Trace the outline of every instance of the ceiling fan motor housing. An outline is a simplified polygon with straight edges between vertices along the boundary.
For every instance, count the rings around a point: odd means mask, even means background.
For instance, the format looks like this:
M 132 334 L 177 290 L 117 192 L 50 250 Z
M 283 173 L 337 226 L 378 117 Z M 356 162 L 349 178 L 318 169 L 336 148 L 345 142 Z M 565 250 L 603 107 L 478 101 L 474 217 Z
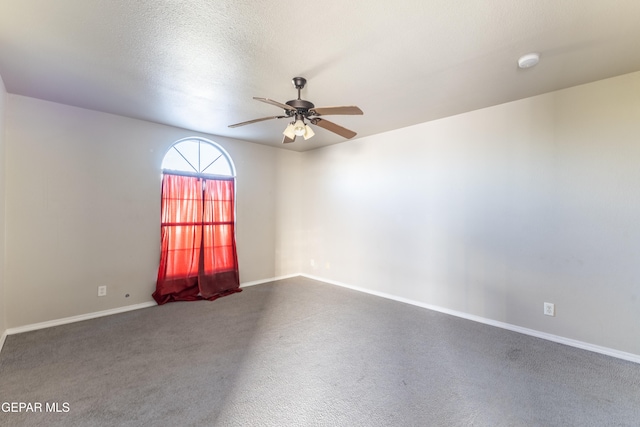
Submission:
M 296 100 L 291 100 L 286 102 L 286 104 L 298 110 L 303 110 L 299 112 L 307 113 L 309 109 L 310 110 L 314 108 L 315 106 L 314 104 L 308 101 L 300 99 L 294 99 Z

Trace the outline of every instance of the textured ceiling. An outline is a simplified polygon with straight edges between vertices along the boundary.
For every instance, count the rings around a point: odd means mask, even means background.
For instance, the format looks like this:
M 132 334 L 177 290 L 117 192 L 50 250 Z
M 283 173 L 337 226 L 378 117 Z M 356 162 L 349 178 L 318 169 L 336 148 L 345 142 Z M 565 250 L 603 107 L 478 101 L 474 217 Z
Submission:
M 254 95 L 284 102 L 297 96 L 290 79 L 301 75 L 309 81 L 301 96 L 318 106 L 359 105 L 365 116 L 332 116 L 327 118 L 358 133 L 357 138 L 621 74 L 640 70 L 640 0 L 561 0 L 397 0 L 393 1 L 351 0 L 294 1 L 226 0 L 161 1 L 157 0 L 0 0 L 0 72 L 8 92 L 259 143 L 280 146 L 286 120 L 272 120 L 232 129 L 229 124 L 283 113 L 279 108 L 253 100 Z M 317 127 L 315 137 L 307 141 L 300 139 L 283 147 L 300 151 L 346 141 Z M 517 57 L 532 50 L 542 54 L 539 66 L 525 70 L 517 69 Z

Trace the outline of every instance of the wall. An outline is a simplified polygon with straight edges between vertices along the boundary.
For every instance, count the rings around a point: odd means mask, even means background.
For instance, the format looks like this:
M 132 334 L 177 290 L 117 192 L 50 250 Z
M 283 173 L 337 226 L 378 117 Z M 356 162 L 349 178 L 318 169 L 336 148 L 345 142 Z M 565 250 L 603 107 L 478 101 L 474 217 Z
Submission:
M 5 299 L 12 302 L 7 307 L 7 327 L 11 328 L 152 301 L 159 256 L 161 161 L 168 147 L 179 138 L 196 135 L 189 131 L 10 94 L 7 99 L 6 120 L 6 246 Z M 274 255 L 277 187 L 280 169 L 287 169 L 290 162 L 299 162 L 296 157 L 277 149 L 229 139 L 201 135 L 215 141 L 228 151 L 235 164 L 237 172 L 237 239 L 242 283 L 274 277 L 276 270 L 282 271 Z M 108 285 L 107 297 L 96 297 L 98 285 Z
M 0 350 L 2 347 L 4 334 L 7 328 L 6 317 L 6 305 L 7 307 L 5 292 L 5 135 L 5 117 L 6 101 L 7 95 L 2 77 L 0 75 Z
M 302 226 L 307 249 L 302 257 L 303 273 L 330 280 L 621 351 L 640 355 L 640 270 L 637 263 L 640 258 L 640 166 L 640 72 L 352 141 L 309 152 L 303 158 Z M 556 303 L 556 317 L 543 316 L 544 301 Z
M 282 276 L 300 273 L 304 246 L 302 231 L 301 202 L 300 195 L 302 190 L 301 186 L 302 164 L 303 153 L 281 150 L 282 152 L 277 170 L 276 216 L 274 224 L 275 240 L 276 276 Z
M 295 170 L 299 161 L 300 153 L 293 153 L 276 148 L 223 138 L 211 135 L 209 138 L 223 145 L 234 161 L 237 174 L 237 244 L 241 279 L 242 283 L 260 281 L 280 275 L 287 275 L 299 273 L 299 266 L 284 265 L 276 255 L 274 249 L 279 238 L 276 224 L 281 220 L 280 211 L 283 200 L 288 200 L 290 196 L 280 197 L 280 185 L 284 176 L 290 176 L 290 170 Z M 283 243 L 281 247 L 286 248 L 289 243 Z M 284 218 L 291 216 L 285 214 Z

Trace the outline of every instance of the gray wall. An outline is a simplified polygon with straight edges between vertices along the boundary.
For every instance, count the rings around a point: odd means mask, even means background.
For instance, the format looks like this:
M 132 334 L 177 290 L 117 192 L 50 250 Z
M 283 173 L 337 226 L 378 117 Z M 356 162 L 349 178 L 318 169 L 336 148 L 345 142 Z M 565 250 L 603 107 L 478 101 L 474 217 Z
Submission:
M 167 149 L 177 140 L 195 134 L 189 131 L 10 94 L 7 100 L 6 143 L 7 152 L 6 193 L 7 248 L 5 297 L 7 301 L 7 327 L 15 327 L 151 301 L 155 285 L 159 255 L 161 161 Z M 300 155 L 246 142 L 204 135 L 226 149 L 234 161 L 237 172 L 237 234 L 241 282 L 271 278 L 284 271 L 275 257 L 278 190 L 282 170 L 295 170 Z M 96 298 L 98 285 L 108 285 L 107 297 Z
M 303 158 L 302 224 L 306 250 L 302 264 L 304 273 L 362 288 L 626 352 L 640 354 L 640 198 L 640 72 L 418 125 L 309 152 Z M 555 302 L 557 317 L 543 316 L 543 302 Z

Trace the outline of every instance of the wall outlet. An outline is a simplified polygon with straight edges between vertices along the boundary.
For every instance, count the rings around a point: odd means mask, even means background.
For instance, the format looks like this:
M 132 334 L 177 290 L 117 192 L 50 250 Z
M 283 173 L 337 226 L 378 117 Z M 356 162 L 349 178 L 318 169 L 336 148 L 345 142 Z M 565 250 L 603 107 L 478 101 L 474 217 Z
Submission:
M 310 266 L 314 267 L 315 266 L 315 262 L 314 259 L 310 259 Z
M 103 286 L 98 286 L 98 290 L 97 293 L 98 297 L 106 296 L 107 292 L 107 286 L 105 285 Z
M 555 316 L 555 305 L 552 303 L 545 302 L 544 305 L 544 314 L 548 316 Z

